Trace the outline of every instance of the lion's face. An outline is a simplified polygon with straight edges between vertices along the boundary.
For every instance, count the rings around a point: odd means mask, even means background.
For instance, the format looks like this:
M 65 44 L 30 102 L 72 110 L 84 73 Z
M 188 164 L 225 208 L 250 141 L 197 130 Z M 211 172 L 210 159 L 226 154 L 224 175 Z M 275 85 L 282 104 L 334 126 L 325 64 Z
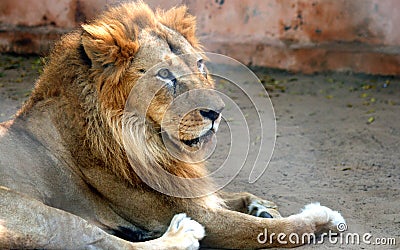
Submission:
M 97 19 L 83 26 L 74 56 L 79 63 L 84 62 L 88 72 L 81 71 L 77 79 L 78 85 L 83 87 L 83 95 L 79 96 L 84 112 L 82 116 L 85 120 L 86 134 L 94 153 L 111 167 L 114 172 L 132 182 L 136 182 L 138 177 L 149 186 L 160 192 L 180 197 L 197 197 L 214 191 L 214 185 L 210 182 L 204 160 L 213 152 L 216 132 L 221 120 L 221 112 L 224 107 L 223 101 L 213 90 L 214 84 L 205 67 L 203 53 L 195 35 L 195 18 L 188 13 L 186 7 L 177 7 L 164 12 L 160 10 L 154 12 L 142 1 L 123 4 L 106 12 Z
M 142 30 L 138 37 L 141 45 L 136 56 L 139 60 L 134 61 L 131 68 L 139 72 L 141 77 L 136 84 L 141 84 L 141 87 L 134 86 L 132 91 L 137 91 L 134 103 L 135 107 L 162 135 L 163 132 L 167 134 L 167 138 L 182 148 L 193 151 L 207 144 L 217 130 L 221 119 L 220 113 L 224 107 L 223 101 L 213 90 L 214 84 L 205 67 L 205 60 L 199 52 L 178 32 L 161 25 L 159 34 L 149 30 Z
M 134 109 L 136 113 L 145 119 L 153 134 L 167 139 L 180 148 L 194 151 L 206 144 L 217 130 L 221 119 L 220 113 L 225 105 L 219 96 L 211 91 L 214 85 L 204 64 L 205 59 L 195 37 L 195 19 L 189 15 L 184 7 L 173 9 L 167 12 L 160 12 L 154 13 L 145 5 L 128 4 L 112 10 L 90 24 L 83 26 L 82 44 L 87 55 L 92 60 L 92 69 L 102 113 L 109 117 L 120 115 L 124 111 L 126 102 Z M 112 127 L 119 122 L 106 117 L 108 121 L 113 123 Z

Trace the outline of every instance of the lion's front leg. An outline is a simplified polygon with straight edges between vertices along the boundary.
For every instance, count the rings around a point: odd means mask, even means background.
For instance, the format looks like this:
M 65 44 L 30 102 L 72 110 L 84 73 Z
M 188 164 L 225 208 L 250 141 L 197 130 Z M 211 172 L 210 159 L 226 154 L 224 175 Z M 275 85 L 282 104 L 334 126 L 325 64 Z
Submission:
M 282 217 L 278 210 L 277 206 L 274 202 L 266 200 L 249 193 L 245 192 L 235 193 L 221 192 L 220 195 L 225 202 L 227 206 L 230 210 L 237 211 L 243 213 L 249 214 L 254 216 L 266 218 L 280 218 Z
M 337 226 L 341 223 L 345 223 L 343 217 L 337 212 L 318 204 L 310 204 L 303 209 L 299 214 L 281 218 L 261 218 L 225 209 L 218 209 L 212 210 L 202 209 L 198 207 L 191 212 L 190 216 L 204 226 L 206 230 L 206 236 L 202 242 L 202 246 L 217 248 L 240 249 L 255 249 L 273 247 L 293 247 L 309 243 L 313 239 L 330 231 L 334 233 L 338 233 Z
M 131 244 L 108 234 L 99 228 L 91 224 L 79 217 L 64 211 L 47 206 L 39 201 L 4 187 L 0 187 L 0 249 L 4 249 L 14 248 L 19 249 L 23 248 L 34 249 L 86 249 L 91 247 L 95 248 L 128 249 Z
M 46 205 L 37 200 L 31 198 L 7 188 L 0 186 L 0 249 L 92 249 L 123 249 L 142 250 L 175 249 L 190 250 L 199 248 L 199 240 L 204 237 L 204 228 L 198 223 L 190 219 L 184 214 L 179 214 L 174 217 L 168 229 L 162 237 L 150 241 L 134 243 L 129 242 L 109 234 L 98 227 L 75 215 Z

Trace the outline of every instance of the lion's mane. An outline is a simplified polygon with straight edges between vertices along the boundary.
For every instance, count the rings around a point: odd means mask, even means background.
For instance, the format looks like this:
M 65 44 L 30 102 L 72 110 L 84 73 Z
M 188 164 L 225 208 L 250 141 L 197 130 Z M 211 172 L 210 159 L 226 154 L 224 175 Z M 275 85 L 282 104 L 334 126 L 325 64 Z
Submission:
M 158 10 L 154 13 L 145 3 L 126 4 L 112 8 L 97 19 L 79 29 L 65 36 L 55 46 L 47 61 L 43 72 L 31 97 L 19 115 L 24 116 L 29 114 L 31 110 L 41 110 L 51 108 L 54 114 L 53 119 L 77 165 L 87 168 L 95 164 L 103 166 L 106 171 L 110 171 L 126 181 L 131 185 L 144 186 L 139 174 L 162 186 L 182 190 L 182 196 L 189 196 L 194 193 L 207 193 L 214 186 L 206 176 L 207 172 L 203 163 L 190 164 L 173 158 L 167 151 L 156 131 L 145 123 L 144 118 L 134 114 L 124 115 L 124 107 L 133 83 L 138 80 L 139 75 L 127 74 L 132 60 L 141 60 L 135 56 L 141 45 L 138 34 L 141 29 L 148 28 L 162 36 L 162 32 L 159 28 L 160 23 L 182 34 L 193 47 L 200 51 L 202 50 L 195 35 L 195 18 L 188 13 L 186 7 L 173 8 L 166 12 Z M 192 183 L 181 184 L 168 181 L 159 170 L 164 170 L 173 175 L 184 178 L 194 178 Z M 131 128 L 124 133 L 122 129 L 124 125 Z M 128 153 L 134 161 L 132 165 L 127 158 Z M 132 138 L 124 143 L 124 137 L 128 136 Z

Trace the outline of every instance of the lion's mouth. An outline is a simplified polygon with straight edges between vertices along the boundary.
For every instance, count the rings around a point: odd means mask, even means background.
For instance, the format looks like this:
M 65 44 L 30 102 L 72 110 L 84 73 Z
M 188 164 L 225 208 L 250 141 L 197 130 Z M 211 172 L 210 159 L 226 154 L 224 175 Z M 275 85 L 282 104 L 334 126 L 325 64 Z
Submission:
M 214 129 L 212 128 L 205 133 L 199 137 L 193 139 L 187 140 L 181 140 L 181 142 L 190 147 L 195 147 L 200 145 L 201 143 L 209 141 L 209 140 L 215 133 Z

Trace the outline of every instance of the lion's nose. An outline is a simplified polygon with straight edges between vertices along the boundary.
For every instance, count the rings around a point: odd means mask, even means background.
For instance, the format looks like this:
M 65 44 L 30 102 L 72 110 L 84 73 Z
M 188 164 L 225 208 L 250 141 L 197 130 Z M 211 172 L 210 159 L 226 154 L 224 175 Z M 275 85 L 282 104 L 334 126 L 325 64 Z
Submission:
M 205 118 L 207 118 L 211 120 L 212 121 L 213 121 L 217 120 L 220 115 L 220 112 L 217 112 L 213 110 L 209 110 L 208 109 L 204 110 L 200 110 L 200 114 Z

